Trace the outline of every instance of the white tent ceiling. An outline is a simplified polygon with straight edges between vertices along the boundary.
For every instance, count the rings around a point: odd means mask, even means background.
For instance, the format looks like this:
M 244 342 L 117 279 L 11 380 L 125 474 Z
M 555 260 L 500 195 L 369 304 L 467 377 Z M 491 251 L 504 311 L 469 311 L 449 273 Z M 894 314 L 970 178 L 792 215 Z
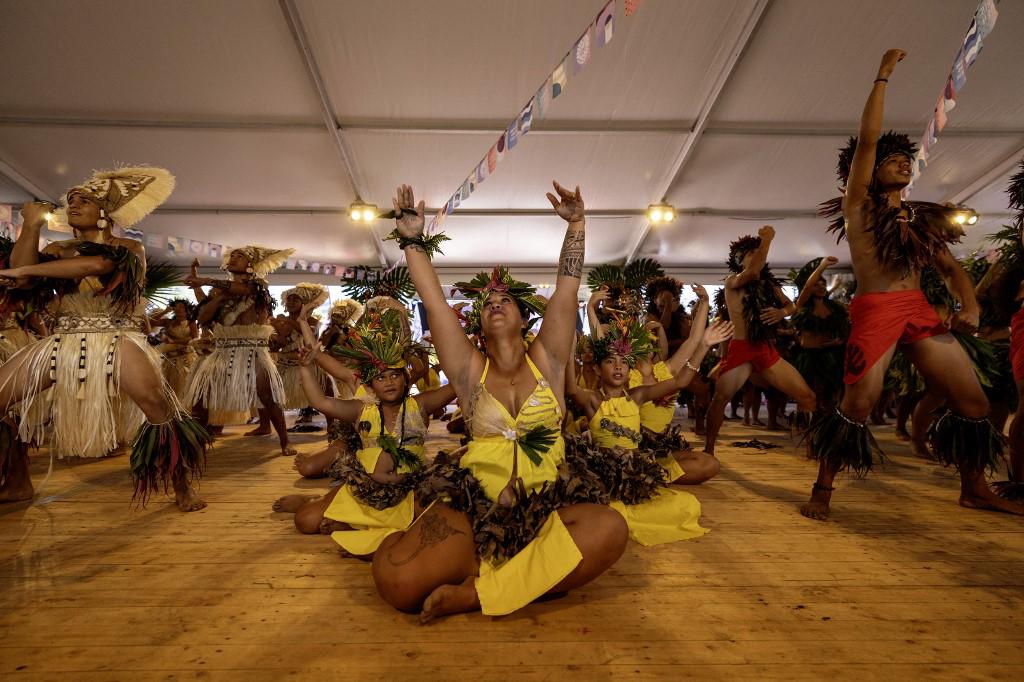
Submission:
M 161 164 L 173 170 L 180 184 L 168 204 L 142 224 L 151 231 L 223 243 L 292 246 L 307 260 L 350 265 L 398 260 L 397 248 L 378 239 L 389 227 L 352 224 L 344 210 L 357 197 L 387 207 L 395 184 L 407 181 L 434 208 L 445 201 L 552 69 L 605 0 L 149 0 L 0 0 L 0 64 L 0 203 L 54 197 L 94 169 L 122 162 Z M 637 15 L 618 18 L 613 37 L 485 183 L 444 227 L 453 240 L 437 263 L 450 274 L 503 261 L 538 281 L 547 281 L 563 235 L 544 198 L 551 178 L 582 186 L 589 210 L 587 265 L 651 255 L 676 272 L 712 272 L 720 266 L 729 240 L 771 221 L 780 233 L 771 262 L 787 267 L 828 252 L 846 258 L 813 215 L 817 204 L 835 194 L 835 150 L 855 128 L 881 53 L 894 45 L 909 51 L 888 88 L 888 126 L 920 136 L 978 0 L 644 0 Z M 1024 155 L 1024 0 L 1007 0 L 964 89 L 913 196 L 920 199 L 965 201 L 983 214 L 962 249 L 971 250 L 1006 217 L 1004 190 L 1012 165 Z M 682 212 L 672 225 L 649 227 L 641 214 L 648 204 L 665 198 Z

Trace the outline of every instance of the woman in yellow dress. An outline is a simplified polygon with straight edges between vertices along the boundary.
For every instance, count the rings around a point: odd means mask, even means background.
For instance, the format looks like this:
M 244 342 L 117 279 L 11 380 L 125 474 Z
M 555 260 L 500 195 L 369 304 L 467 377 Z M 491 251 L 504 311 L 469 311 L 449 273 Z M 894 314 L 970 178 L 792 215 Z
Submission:
M 421 612 L 421 623 L 443 615 L 480 609 L 487 615 L 509 614 L 547 593 L 568 591 L 596 579 L 621 557 L 628 535 L 622 517 L 606 505 L 573 501 L 601 497 L 599 484 L 587 485 L 566 459 L 560 428 L 565 410 L 566 367 L 572 349 L 585 239 L 584 205 L 578 188 L 571 192 L 554 183 L 557 195 L 547 195 L 557 214 L 568 222 L 554 291 L 535 341 L 527 349 L 523 334 L 528 313 L 542 313 L 543 304 L 529 285 L 513 280 L 502 267 L 458 287 L 473 298 L 472 315 L 482 332 L 484 353 L 475 348 L 448 304 L 429 258 L 443 235 L 424 236 L 424 202 L 416 204 L 411 187 L 401 186 L 393 203 L 398 228 L 390 235 L 404 251 L 413 280 L 430 318 L 432 335 L 442 367 L 461 403 L 472 439 L 460 461 L 433 467 L 423 486 L 450 497 L 452 506 L 435 502 L 406 532 L 390 535 L 374 556 L 373 575 L 380 595 L 398 609 Z
M 666 464 L 670 482 L 678 484 L 699 484 L 716 476 L 720 469 L 718 459 L 706 453 L 692 451 L 682 434 L 679 426 L 673 424 L 677 392 L 644 402 L 640 405 L 641 433 L 640 449 L 654 451 L 660 454 L 660 461 Z M 629 372 L 629 386 L 631 390 L 643 385 L 652 385 L 672 379 L 680 374 L 698 346 L 707 326 L 709 303 L 709 297 L 704 287 L 694 283 L 691 288 L 698 297 L 698 302 L 686 341 L 676 347 L 675 352 L 665 360 L 658 360 L 653 356 L 638 359 Z M 700 374 L 695 374 L 687 382 L 687 388 L 700 378 Z M 668 453 L 673 453 L 673 457 L 664 457 Z M 647 321 L 645 329 L 653 323 Z M 691 363 L 700 368 L 699 363 Z
M 606 485 L 614 508 L 626 519 L 632 539 L 645 546 L 698 537 L 707 531 L 699 526 L 700 504 L 692 494 L 665 487 L 676 477 L 685 477 L 688 453 L 668 450 L 658 451 L 641 448 L 641 405 L 664 395 L 676 395 L 698 372 L 699 364 L 709 347 L 732 336 L 731 322 L 719 322 L 696 337 L 678 349 L 676 355 L 685 354 L 684 369 L 670 379 L 653 384 L 628 388 L 629 367 L 652 351 L 649 333 L 636 321 L 612 320 L 604 337 L 594 343 L 595 358 L 599 363 L 601 384 L 597 392 L 578 388 L 574 395 L 589 417 L 589 430 L 596 448 L 590 448 L 584 440 L 574 440 L 572 446 L 585 450 L 588 465 Z
M 312 406 L 326 415 L 355 425 L 361 444 L 360 448 L 342 453 L 336 465 L 340 485 L 320 498 L 292 495 L 278 499 L 274 507 L 275 511 L 295 512 L 295 526 L 303 533 L 328 533 L 350 555 L 363 557 L 370 556 L 388 535 L 408 528 L 418 510 L 413 492 L 423 465 L 426 428 L 423 416 L 454 399 L 454 390 L 445 388 L 409 397 L 410 379 L 406 364 L 407 347 L 400 339 L 398 313 L 392 309 L 381 313 L 367 314 L 350 335 L 350 344 L 340 352 L 358 363 L 358 373 L 363 383 L 372 387 L 376 399 L 355 399 L 341 400 L 325 396 L 322 385 L 313 369 L 315 351 L 305 347 L 301 355 L 300 371 L 303 387 Z

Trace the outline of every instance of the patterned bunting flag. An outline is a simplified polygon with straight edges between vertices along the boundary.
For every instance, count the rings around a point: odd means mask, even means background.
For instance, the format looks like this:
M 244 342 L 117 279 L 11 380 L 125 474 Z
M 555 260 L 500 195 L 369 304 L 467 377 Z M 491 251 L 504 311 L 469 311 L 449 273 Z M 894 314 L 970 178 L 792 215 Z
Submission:
M 223 248 L 221 244 L 208 243 L 207 255 L 212 258 L 219 259 L 222 257 L 222 250 Z
M 609 43 L 612 39 L 614 31 L 615 0 L 609 0 L 605 6 L 599 13 L 595 22 L 596 34 L 596 43 L 598 47 L 603 47 Z
M 521 135 L 525 135 L 532 129 L 532 119 L 534 102 L 534 98 L 531 99 L 523 109 L 517 119 L 518 128 Z
M 172 256 L 179 255 L 186 255 L 187 251 L 184 238 L 168 236 L 167 238 L 166 247 L 168 254 Z
M 200 241 L 194 240 L 189 240 L 188 245 L 189 254 L 193 256 L 199 256 L 203 255 L 204 251 L 206 250 L 205 243 Z
M 568 72 L 567 63 L 572 56 L 568 53 L 552 74 L 551 79 L 551 99 L 553 100 L 560 96 L 567 86 L 568 76 Z
M 998 17 L 998 12 L 996 8 L 994 0 L 983 0 L 979 6 L 976 15 L 979 36 L 982 40 L 990 34 L 994 26 Z
M 509 124 L 505 134 L 506 145 L 508 150 L 512 149 L 516 146 L 518 137 L 518 119 Z
M 944 97 L 940 96 L 937 101 L 934 110 L 935 130 L 940 133 L 944 128 L 948 119 L 947 118 L 944 103 Z
M 288 258 L 285 265 L 286 269 L 290 270 L 294 270 L 297 265 L 297 258 Z
M 630 16 L 636 12 L 639 8 L 641 0 L 625 0 L 625 7 L 624 16 Z
M 573 74 L 575 75 L 581 72 L 590 59 L 591 53 L 591 31 L 594 25 L 591 25 L 579 39 L 575 45 L 573 52 Z

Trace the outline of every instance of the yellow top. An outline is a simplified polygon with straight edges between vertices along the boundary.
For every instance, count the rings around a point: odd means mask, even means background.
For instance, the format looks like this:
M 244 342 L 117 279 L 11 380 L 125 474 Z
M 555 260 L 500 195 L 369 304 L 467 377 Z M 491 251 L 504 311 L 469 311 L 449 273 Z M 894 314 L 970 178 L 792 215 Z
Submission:
M 601 447 L 620 447 L 631 451 L 638 447 L 640 439 L 640 406 L 627 395 L 613 398 L 605 398 L 590 421 L 590 431 L 596 444 Z
M 672 399 L 667 405 L 660 405 L 655 401 L 648 401 L 640 407 L 641 425 L 657 433 L 662 433 L 671 423 L 675 411 L 674 396 L 666 396 L 666 401 Z M 663 360 L 653 365 L 653 375 L 656 383 L 662 381 L 673 379 L 673 375 Z M 643 377 L 639 370 L 632 369 L 629 376 L 629 388 L 634 388 L 644 384 Z
M 527 354 L 526 360 L 538 384 L 514 416 L 486 390 L 485 383 L 489 366 L 488 361 L 466 409 L 466 422 L 473 437 L 461 462 L 481 484 L 493 502 L 508 484 L 515 470 L 528 491 L 556 479 L 558 466 L 565 458 L 565 445 L 560 433 L 562 415 L 555 394 Z M 558 513 L 550 514 L 532 541 L 516 555 L 499 565 L 481 560 L 480 573 L 474 584 L 485 615 L 504 615 L 515 611 L 548 592 L 569 575 L 582 560 L 582 555 Z M 559 434 L 551 449 L 541 456 L 541 463 L 536 465 L 515 445 L 516 437 L 540 425 L 554 428 Z
M 559 465 L 564 459 L 564 442 L 560 433 L 562 414 L 556 397 L 550 386 L 527 354 L 526 360 L 538 384 L 523 404 L 514 418 L 502 404 L 488 392 L 485 385 L 489 365 L 488 361 L 466 409 L 466 424 L 473 438 L 461 460 L 462 466 L 468 468 L 481 484 L 490 500 L 495 500 L 510 481 L 515 467 L 528 492 L 557 479 Z M 516 438 L 538 426 L 551 427 L 559 433 L 549 452 L 542 454 L 540 464 L 534 464 L 515 444 Z
M 410 492 L 398 503 L 391 507 L 379 510 L 365 504 L 355 497 L 347 485 L 340 489 L 324 513 L 325 517 L 348 524 L 354 530 L 336 531 L 331 536 L 341 547 L 356 556 L 372 555 L 389 534 L 406 530 L 413 523 L 415 510 L 414 494 Z M 397 423 L 402 417 L 401 410 L 395 425 L 398 434 L 393 433 L 381 422 L 381 413 L 376 402 L 367 403 L 360 415 L 356 428 L 363 445 L 356 455 L 360 463 L 369 474 L 373 472 L 383 451 L 379 444 L 380 435 L 388 435 L 403 439 L 401 445 L 422 459 L 425 451 L 424 444 L 426 428 L 416 400 L 408 396 L 404 406 L 405 413 L 403 423 Z M 396 473 L 407 473 L 415 469 L 405 462 L 397 463 Z

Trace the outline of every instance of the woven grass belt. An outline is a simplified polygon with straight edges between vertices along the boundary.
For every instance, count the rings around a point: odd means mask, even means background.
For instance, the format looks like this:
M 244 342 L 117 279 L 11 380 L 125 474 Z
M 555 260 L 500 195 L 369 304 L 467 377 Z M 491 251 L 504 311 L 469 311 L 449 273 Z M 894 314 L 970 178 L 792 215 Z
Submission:
M 269 339 L 241 338 L 227 338 L 225 339 L 214 339 L 214 343 L 217 348 L 263 347 L 269 347 Z
M 104 333 L 127 330 L 141 332 L 143 325 L 143 318 L 138 316 L 120 316 L 100 315 L 90 316 L 68 315 L 62 315 L 57 318 L 53 331 L 57 334 L 78 333 Z

